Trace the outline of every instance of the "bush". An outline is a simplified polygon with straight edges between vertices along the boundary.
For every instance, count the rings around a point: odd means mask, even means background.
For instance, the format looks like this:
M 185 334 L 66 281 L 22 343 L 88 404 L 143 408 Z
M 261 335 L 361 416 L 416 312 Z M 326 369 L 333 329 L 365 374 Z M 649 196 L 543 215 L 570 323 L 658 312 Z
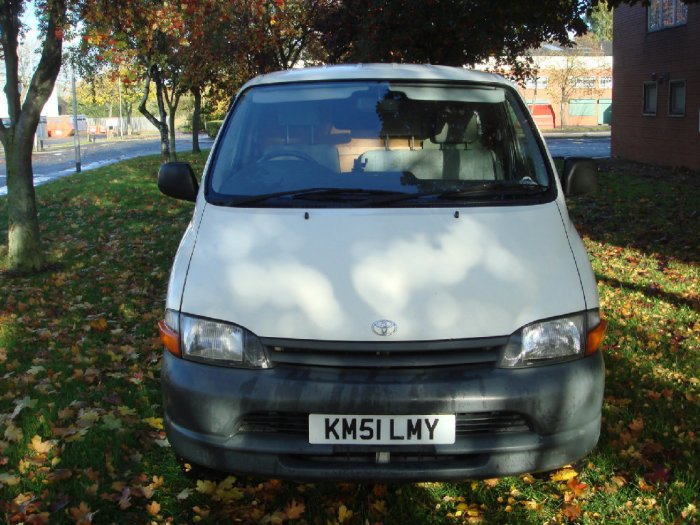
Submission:
M 209 137 L 214 138 L 217 136 L 218 132 L 221 127 L 223 123 L 223 120 L 214 120 L 212 121 L 208 121 L 207 124 L 207 133 Z

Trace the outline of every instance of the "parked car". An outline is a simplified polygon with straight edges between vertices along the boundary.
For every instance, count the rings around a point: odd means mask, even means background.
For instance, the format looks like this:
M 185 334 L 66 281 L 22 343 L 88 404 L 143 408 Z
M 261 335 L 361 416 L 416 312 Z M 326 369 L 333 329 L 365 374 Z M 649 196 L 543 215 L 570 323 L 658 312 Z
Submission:
M 567 159 L 561 181 L 523 100 L 509 82 L 492 74 L 428 65 L 346 65 L 278 72 L 253 79 L 241 89 L 212 149 L 200 187 L 189 164 L 172 162 L 161 167 L 158 183 L 164 194 L 197 203 L 174 260 L 160 331 L 165 347 L 161 376 L 166 433 L 175 452 L 192 463 L 220 470 L 296 479 L 369 480 L 442 480 L 498 476 L 553 469 L 587 455 L 599 439 L 605 368 L 600 350 L 605 324 L 601 319 L 595 279 L 583 245 L 567 213 L 564 195 L 594 191 L 597 169 L 589 159 Z

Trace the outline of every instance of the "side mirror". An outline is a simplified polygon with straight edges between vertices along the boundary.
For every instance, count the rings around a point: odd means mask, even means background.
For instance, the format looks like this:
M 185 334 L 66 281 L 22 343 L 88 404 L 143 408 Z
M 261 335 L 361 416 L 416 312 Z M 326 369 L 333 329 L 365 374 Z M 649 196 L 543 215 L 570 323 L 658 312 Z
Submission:
M 570 196 L 581 195 L 595 193 L 598 188 L 597 166 L 594 160 L 582 157 L 566 157 L 564 161 L 561 179 L 561 182 L 565 195 Z
M 164 195 L 178 199 L 195 202 L 199 188 L 195 175 L 190 165 L 185 162 L 169 162 L 162 165 L 159 170 L 157 183 L 160 190 Z

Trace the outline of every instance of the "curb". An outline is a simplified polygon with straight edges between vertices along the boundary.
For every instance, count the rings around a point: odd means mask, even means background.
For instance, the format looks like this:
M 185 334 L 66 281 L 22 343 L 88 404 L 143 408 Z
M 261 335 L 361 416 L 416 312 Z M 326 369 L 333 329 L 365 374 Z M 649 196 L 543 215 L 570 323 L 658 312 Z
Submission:
M 586 132 L 543 132 L 542 136 L 546 138 L 563 138 L 561 139 L 570 138 L 608 138 L 612 135 L 610 131 L 590 131 Z

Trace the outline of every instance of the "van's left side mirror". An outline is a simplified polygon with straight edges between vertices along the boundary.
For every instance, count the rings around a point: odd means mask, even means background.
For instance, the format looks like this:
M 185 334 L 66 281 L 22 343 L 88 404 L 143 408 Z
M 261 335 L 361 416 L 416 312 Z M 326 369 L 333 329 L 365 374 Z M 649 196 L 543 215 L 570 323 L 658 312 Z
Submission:
M 159 170 L 157 183 L 161 192 L 167 196 L 182 200 L 195 202 L 199 188 L 195 175 L 189 163 L 183 162 L 169 162 L 162 165 Z
M 595 193 L 598 188 L 597 165 L 593 159 L 581 157 L 566 157 L 564 161 L 561 179 L 561 183 L 566 196 L 571 196 Z

